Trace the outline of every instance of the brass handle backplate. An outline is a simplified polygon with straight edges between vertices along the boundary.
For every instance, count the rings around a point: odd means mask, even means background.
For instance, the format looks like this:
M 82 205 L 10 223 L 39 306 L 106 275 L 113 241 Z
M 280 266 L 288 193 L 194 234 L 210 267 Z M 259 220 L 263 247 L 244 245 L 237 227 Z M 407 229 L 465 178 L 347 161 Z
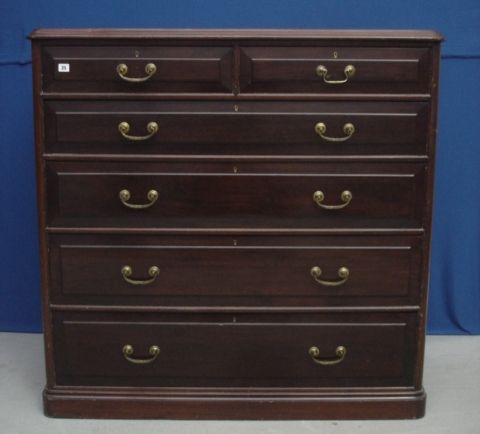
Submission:
M 148 271 L 149 279 L 132 279 L 131 277 L 133 273 L 132 266 L 126 265 L 121 268 L 121 273 L 125 281 L 133 285 L 146 285 L 154 282 L 160 273 L 160 269 L 156 266 L 151 266 Z
M 150 138 L 158 132 L 159 128 L 157 123 L 152 121 L 148 123 L 146 127 L 148 134 L 141 136 L 137 136 L 129 135 L 130 127 L 129 123 L 125 122 L 120 122 L 118 125 L 118 130 L 123 137 L 131 141 L 142 141 L 146 140 Z
M 344 74 L 345 78 L 341 80 L 331 80 L 329 79 L 328 70 L 324 65 L 318 65 L 316 69 L 316 72 L 317 76 L 322 77 L 324 82 L 328 84 L 341 84 L 345 83 L 355 75 L 355 67 L 352 65 L 347 65 L 344 69 Z
M 117 73 L 121 79 L 128 82 L 132 82 L 136 83 L 140 82 L 144 82 L 148 80 L 156 73 L 157 69 L 156 65 L 152 63 L 148 63 L 145 67 L 146 76 L 137 78 L 127 77 L 126 75 L 128 72 L 128 66 L 123 63 L 117 65 L 116 69 Z
M 134 204 L 127 202 L 131 199 L 131 195 L 130 190 L 124 189 L 119 192 L 119 197 L 123 205 L 129 208 L 134 209 L 145 209 L 151 207 L 158 199 L 159 195 L 157 191 L 152 189 L 153 190 L 148 191 L 147 196 L 149 203 L 143 204 Z
M 323 203 L 325 196 L 322 191 L 316 191 L 313 195 L 313 200 L 319 207 L 332 210 L 345 208 L 351 201 L 354 195 L 348 190 L 344 190 L 341 194 L 340 198 L 343 203 L 339 205 L 327 205 Z
M 157 358 L 160 353 L 160 348 L 155 345 L 150 346 L 149 353 L 152 357 L 144 358 L 140 358 L 132 357 L 133 353 L 134 353 L 134 349 L 132 345 L 127 344 L 123 347 L 122 351 L 125 359 L 132 363 L 137 364 L 148 364 L 152 362 Z
M 313 346 L 309 349 L 308 353 L 311 357 L 314 362 L 321 365 L 325 366 L 329 366 L 337 364 L 343 361 L 347 353 L 346 347 L 342 346 L 337 346 L 336 351 L 335 349 L 335 354 L 337 358 L 333 359 L 319 359 L 320 352 L 319 347 Z
M 327 130 L 326 124 L 322 122 L 318 122 L 314 127 L 315 131 L 320 137 L 326 141 L 333 142 L 342 142 L 347 140 L 351 138 L 355 132 L 355 126 L 351 123 L 347 123 L 343 125 L 343 131 L 345 135 L 344 137 L 334 137 L 326 136 L 325 133 Z
M 322 270 L 319 266 L 315 266 L 311 268 L 310 273 L 314 280 L 318 283 L 324 286 L 340 286 L 348 280 L 350 272 L 347 267 L 340 267 L 338 270 L 338 275 L 340 280 L 333 281 L 321 280 L 320 277 L 322 274 Z

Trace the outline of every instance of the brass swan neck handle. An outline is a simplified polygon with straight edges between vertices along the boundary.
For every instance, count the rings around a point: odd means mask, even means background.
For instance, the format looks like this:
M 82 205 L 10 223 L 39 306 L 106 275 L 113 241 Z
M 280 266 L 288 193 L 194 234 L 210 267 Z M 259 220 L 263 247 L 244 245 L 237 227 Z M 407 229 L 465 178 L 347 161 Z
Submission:
M 127 65 L 123 63 L 117 65 L 116 70 L 119 77 L 123 80 L 127 82 L 136 83 L 144 82 L 150 79 L 157 71 L 157 66 L 153 63 L 149 63 L 145 66 L 145 70 L 146 76 L 137 78 L 133 77 L 128 77 L 127 74 L 129 69 Z

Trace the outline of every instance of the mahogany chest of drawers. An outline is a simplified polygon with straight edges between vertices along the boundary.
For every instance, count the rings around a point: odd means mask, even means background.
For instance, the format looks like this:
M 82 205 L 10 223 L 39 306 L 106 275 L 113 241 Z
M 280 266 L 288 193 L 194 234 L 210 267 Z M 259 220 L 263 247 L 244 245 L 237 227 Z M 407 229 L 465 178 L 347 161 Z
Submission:
M 290 419 L 355 418 L 415 418 L 424 415 L 425 401 L 422 378 L 431 220 L 440 35 L 430 31 L 204 30 L 44 30 L 32 32 L 38 190 L 47 373 L 44 401 L 46 414 L 60 417 Z

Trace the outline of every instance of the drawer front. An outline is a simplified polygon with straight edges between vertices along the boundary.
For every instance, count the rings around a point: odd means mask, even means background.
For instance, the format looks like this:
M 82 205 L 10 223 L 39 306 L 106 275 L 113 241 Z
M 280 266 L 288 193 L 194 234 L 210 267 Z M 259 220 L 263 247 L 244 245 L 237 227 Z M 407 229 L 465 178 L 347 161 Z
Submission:
M 427 125 L 429 104 L 425 102 L 295 102 L 288 103 L 242 102 L 235 105 L 229 102 L 130 102 L 126 101 L 108 102 L 53 101 L 46 104 L 46 151 L 52 153 L 124 154 L 251 155 L 425 155 L 427 151 Z
M 198 46 L 156 46 L 48 46 L 43 49 L 43 92 L 104 93 L 139 93 L 160 92 L 172 93 L 211 92 L 230 93 L 232 89 L 232 66 L 233 52 L 231 47 L 223 46 L 202 47 Z
M 425 47 L 414 48 L 390 47 L 359 47 L 337 46 L 323 47 L 241 47 L 241 64 L 240 87 L 241 92 L 252 93 L 328 93 L 338 94 L 363 93 L 395 94 L 400 93 L 419 93 L 428 94 L 430 90 L 429 78 L 431 67 L 431 51 Z
M 52 236 L 50 242 L 51 261 L 50 270 L 53 302 L 77 304 L 116 304 L 127 305 L 132 303 L 149 305 L 232 306 L 349 306 L 419 304 L 418 288 L 422 261 L 420 238 L 353 238 L 338 236 L 334 238 L 309 237 L 285 239 L 274 237 L 234 239 L 230 238 L 170 239 L 148 236 L 122 236 L 114 238 L 106 236 Z
M 195 387 L 306 387 L 334 386 L 338 387 L 411 386 L 413 374 L 415 319 L 414 315 L 325 315 L 310 320 L 303 317 L 276 320 L 269 316 L 267 324 L 258 322 L 262 317 L 224 316 L 221 321 L 197 315 L 194 320 L 180 319 L 169 321 L 153 315 L 122 314 L 98 316 L 56 313 L 55 318 L 55 359 L 58 384 L 110 386 Z
M 193 227 L 220 228 L 224 227 L 293 228 L 364 228 L 369 227 L 392 228 L 421 227 L 424 192 L 424 170 L 422 165 L 411 165 L 399 173 L 391 173 L 388 165 L 378 167 L 378 173 L 355 173 L 355 165 L 345 167 L 346 173 L 323 172 L 320 165 L 315 173 L 300 174 L 270 173 L 157 173 L 154 165 L 123 164 L 123 170 L 115 170 L 115 164 L 80 165 L 73 163 L 51 163 L 48 167 L 48 196 L 50 203 L 48 221 L 51 226 L 110 227 Z

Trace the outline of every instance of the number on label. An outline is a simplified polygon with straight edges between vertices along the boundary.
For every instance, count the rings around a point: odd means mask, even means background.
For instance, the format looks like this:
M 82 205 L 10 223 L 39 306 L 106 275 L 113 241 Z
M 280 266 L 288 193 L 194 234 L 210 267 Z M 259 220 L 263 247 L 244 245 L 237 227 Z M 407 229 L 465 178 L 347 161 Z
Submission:
M 70 67 L 69 63 L 59 63 L 58 66 L 58 72 L 68 72 L 70 71 Z

